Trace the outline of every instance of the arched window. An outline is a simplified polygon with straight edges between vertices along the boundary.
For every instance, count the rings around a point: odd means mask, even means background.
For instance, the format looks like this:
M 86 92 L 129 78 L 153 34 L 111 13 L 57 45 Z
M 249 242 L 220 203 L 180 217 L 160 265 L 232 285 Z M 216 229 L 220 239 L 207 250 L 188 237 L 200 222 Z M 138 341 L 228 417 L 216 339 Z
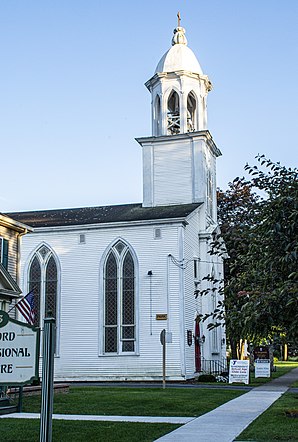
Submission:
M 136 351 L 136 320 L 135 303 L 136 299 L 135 280 L 135 266 L 133 257 L 127 245 L 119 240 L 110 250 L 106 259 L 104 267 L 104 352 L 119 354 Z
M 168 109 L 167 116 L 168 124 L 167 128 L 168 130 L 168 134 L 172 135 L 180 133 L 180 112 L 179 97 L 176 91 L 172 90 L 169 96 L 168 101 Z
M 187 130 L 188 132 L 192 132 L 196 130 L 197 129 L 196 120 L 196 99 L 192 91 L 188 94 L 187 101 Z
M 154 113 L 155 127 L 155 135 L 160 135 L 161 130 L 160 126 L 161 118 L 161 108 L 160 99 L 159 95 L 157 95 L 155 101 L 155 106 L 154 110 L 155 114 Z
M 28 275 L 28 291 L 33 291 L 34 297 L 34 302 L 35 318 L 34 325 L 41 326 L 44 317 L 49 316 L 57 318 L 57 299 L 58 277 L 57 264 L 54 256 L 51 251 L 47 246 L 43 245 L 37 251 L 34 255 L 29 266 Z

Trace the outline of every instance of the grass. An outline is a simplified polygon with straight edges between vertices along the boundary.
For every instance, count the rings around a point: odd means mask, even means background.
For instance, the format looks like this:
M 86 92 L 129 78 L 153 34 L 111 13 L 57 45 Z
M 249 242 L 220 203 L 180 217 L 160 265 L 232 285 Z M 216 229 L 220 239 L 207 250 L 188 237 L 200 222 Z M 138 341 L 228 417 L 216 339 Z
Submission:
M 259 386 L 279 377 L 287 373 L 293 369 L 298 367 L 298 362 L 294 361 L 282 361 L 284 362 L 279 362 L 275 363 L 276 371 L 272 372 L 270 378 L 255 378 L 255 376 L 254 371 L 250 373 L 250 377 L 248 386 L 254 387 Z M 232 385 L 244 385 L 244 383 L 235 383 Z M 296 383 L 297 385 L 298 387 L 298 383 Z
M 286 393 L 267 410 L 260 416 L 245 430 L 236 438 L 236 440 L 247 441 L 298 441 L 298 418 L 291 418 L 286 416 L 285 412 L 288 410 L 298 409 L 298 394 Z
M 285 362 L 278 362 L 275 364 L 276 368 L 276 371 L 271 373 L 271 378 L 255 378 L 254 373 L 254 372 L 250 373 L 250 381 L 249 385 L 252 386 L 258 386 L 265 383 L 270 382 L 270 381 L 279 377 L 287 373 L 293 369 L 298 367 L 298 362 L 292 362 L 287 361 Z
M 244 393 L 246 391 L 216 389 L 189 389 L 173 388 L 164 390 L 155 388 L 131 388 L 71 387 L 68 394 L 55 394 L 54 399 L 54 413 L 74 414 L 109 415 L 179 416 L 199 416 Z M 179 425 L 169 424 L 157 424 L 120 422 L 122 423 L 109 422 L 63 421 L 53 420 L 53 441 L 66 442 L 80 442 L 84 440 L 92 441 L 150 442 L 179 427 Z M 39 420 L 17 419 L 0 419 L 0 434 L 5 442 L 34 442 L 39 440 Z M 24 397 L 23 412 L 40 412 L 40 396 Z
M 125 423 L 81 421 L 57 421 L 53 420 L 53 441 L 66 442 L 81 442 L 85 440 L 89 442 L 141 442 L 151 442 L 171 431 L 179 427 L 179 425 L 169 424 Z M 1 440 L 8 442 L 39 442 L 39 431 L 40 421 L 29 419 L 0 419 L 0 426 Z
M 56 394 L 54 397 L 54 413 L 61 414 L 121 415 L 135 416 L 198 416 L 205 413 L 230 400 L 246 392 L 245 391 L 216 389 L 191 389 L 173 388 L 164 390 L 155 388 L 124 388 L 119 387 L 111 388 L 107 387 L 103 388 L 99 387 L 70 387 L 69 394 Z M 40 412 L 40 396 L 24 397 L 23 412 Z

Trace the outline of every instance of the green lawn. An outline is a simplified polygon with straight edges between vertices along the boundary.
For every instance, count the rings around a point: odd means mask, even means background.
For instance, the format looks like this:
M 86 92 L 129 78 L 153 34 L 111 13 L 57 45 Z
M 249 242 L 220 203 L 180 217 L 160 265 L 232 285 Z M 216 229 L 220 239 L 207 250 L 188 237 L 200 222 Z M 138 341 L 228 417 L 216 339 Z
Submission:
M 54 413 L 73 414 L 118 415 L 171 416 L 197 416 L 205 413 L 215 408 L 225 402 L 245 393 L 245 391 L 214 389 L 193 389 L 171 388 L 165 390 L 154 388 L 132 388 L 70 387 L 70 392 L 66 394 L 62 393 L 54 395 Z M 179 425 L 165 424 L 97 422 L 63 421 L 53 420 L 53 442 L 80 442 L 84 440 L 93 441 L 150 442 L 179 427 Z M 39 440 L 39 420 L 0 419 L 0 428 L 1 440 L 8 442 L 34 442 Z M 40 396 L 24 397 L 23 412 L 40 412 Z
M 93 442 L 151 442 L 165 434 L 179 427 L 179 425 L 167 424 L 127 423 L 76 421 L 57 421 L 53 420 L 53 442 L 80 442 L 84 441 Z M 0 427 L 1 441 L 6 442 L 39 442 L 39 428 L 40 424 L 39 420 L 23 419 L 0 419 Z
M 68 394 L 59 393 L 54 396 L 54 413 L 69 414 L 117 415 L 158 416 L 198 416 L 205 413 L 226 402 L 246 392 L 245 391 L 216 389 L 196 389 L 170 388 L 165 390 L 156 388 L 125 388 L 117 387 L 113 388 L 107 387 L 71 387 Z M 23 412 L 39 412 L 40 408 L 40 396 L 24 397 Z
M 248 385 L 254 386 L 258 386 L 264 383 L 270 382 L 270 381 L 279 377 L 287 373 L 293 369 L 298 367 L 298 362 L 291 362 L 285 361 L 287 362 L 279 362 L 275 364 L 276 368 L 276 372 L 272 372 L 271 378 L 255 378 L 253 373 L 250 374 L 250 384 Z
M 298 394 L 286 393 L 278 400 L 266 411 L 260 416 L 243 432 L 238 436 L 236 440 L 243 441 L 298 441 L 298 418 L 288 417 L 286 415 L 286 410 L 298 410 Z

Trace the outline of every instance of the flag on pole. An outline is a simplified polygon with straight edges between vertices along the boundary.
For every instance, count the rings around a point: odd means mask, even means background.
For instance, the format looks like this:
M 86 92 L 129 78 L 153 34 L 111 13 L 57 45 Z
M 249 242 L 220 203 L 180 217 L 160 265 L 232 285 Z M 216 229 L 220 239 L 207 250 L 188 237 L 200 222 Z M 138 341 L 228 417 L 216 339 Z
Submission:
M 35 313 L 34 304 L 34 295 L 33 291 L 30 291 L 27 295 L 20 300 L 15 306 L 19 311 L 28 323 L 32 325 L 34 324 Z

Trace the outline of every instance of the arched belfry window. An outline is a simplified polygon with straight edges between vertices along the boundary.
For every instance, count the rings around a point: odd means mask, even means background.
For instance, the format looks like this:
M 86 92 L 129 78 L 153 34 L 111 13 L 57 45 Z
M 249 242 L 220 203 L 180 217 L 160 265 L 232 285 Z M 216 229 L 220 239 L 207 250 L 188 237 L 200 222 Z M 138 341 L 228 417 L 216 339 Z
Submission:
M 196 124 L 196 99 L 193 92 L 188 93 L 187 102 L 187 130 L 188 132 L 192 132 L 196 130 L 197 129 Z
M 154 113 L 155 129 L 155 135 L 160 135 L 161 131 L 161 106 L 160 99 L 159 95 L 157 95 L 155 101 Z
M 57 301 L 58 279 L 58 272 L 56 260 L 52 252 L 46 245 L 42 245 L 35 253 L 30 263 L 28 271 L 28 291 L 33 291 L 34 297 L 35 320 L 33 325 L 41 326 L 44 317 L 49 316 L 57 318 Z
M 136 351 L 136 287 L 135 263 L 131 252 L 126 244 L 119 240 L 110 250 L 105 261 L 104 268 L 104 353 L 110 353 L 119 354 Z
M 167 114 L 167 131 L 169 135 L 174 135 L 180 133 L 180 112 L 179 97 L 176 91 L 172 90 L 170 94 L 168 99 Z

